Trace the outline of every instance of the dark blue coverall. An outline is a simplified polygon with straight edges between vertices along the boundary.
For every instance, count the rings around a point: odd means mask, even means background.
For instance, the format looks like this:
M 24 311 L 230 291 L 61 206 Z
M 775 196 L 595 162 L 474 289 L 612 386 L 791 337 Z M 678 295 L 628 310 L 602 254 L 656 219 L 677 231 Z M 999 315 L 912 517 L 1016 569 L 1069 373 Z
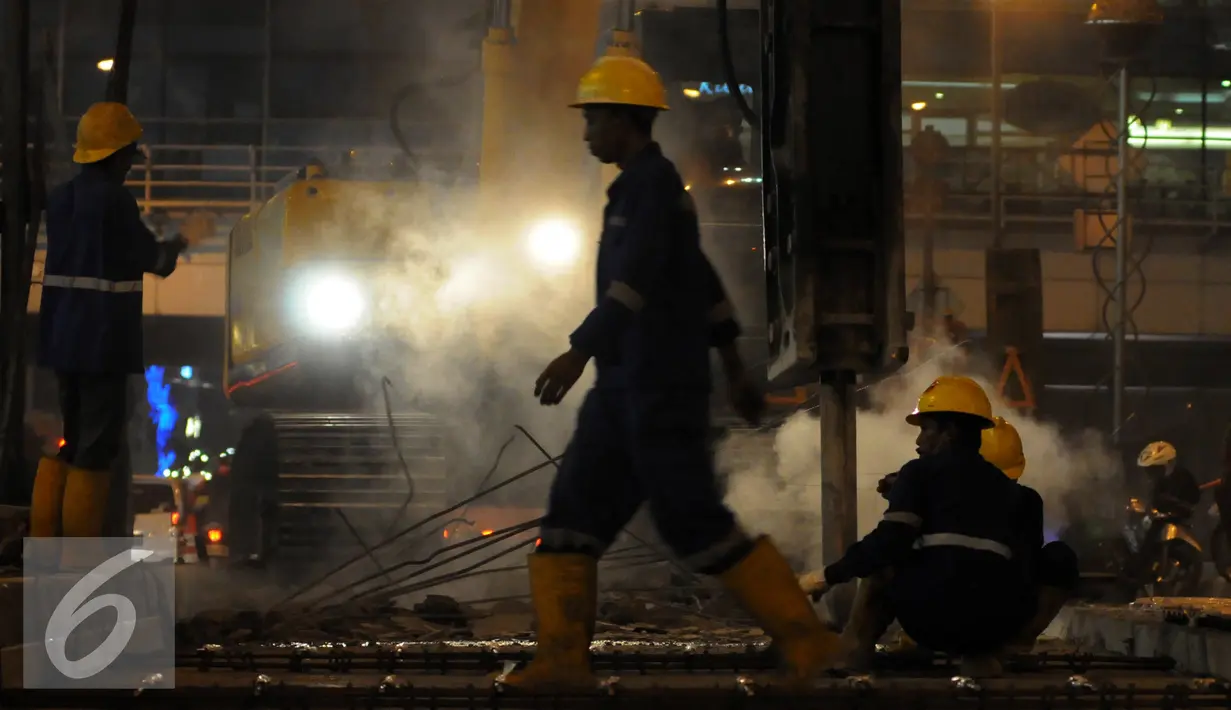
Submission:
M 975 452 L 947 452 L 910 461 L 901 469 L 889 495 L 889 508 L 877 528 L 849 548 L 844 558 L 825 569 L 825 580 L 831 586 L 891 569 L 893 573 L 887 593 L 890 610 L 907 634 L 921 646 L 935 651 L 964 655 L 995 653 L 1016 637 L 1034 615 L 1037 606 L 1036 565 L 1042 550 L 1042 502 Z M 1023 520 L 1037 516 L 1038 543 Z
M 87 470 L 107 470 L 120 452 L 128 412 L 127 378 L 143 371 L 142 292 L 144 272 L 166 277 L 173 272 L 184 241 L 159 242 L 142 221 L 137 203 L 129 191 L 98 168 L 86 167 L 72 180 L 54 189 L 47 198 L 47 249 L 40 314 L 39 363 L 57 373 L 65 442 L 59 457 L 68 464 Z
M 1018 482 L 1021 499 L 1018 509 L 1018 530 L 1021 537 L 1018 546 L 1022 551 L 1024 563 L 1033 585 L 1037 587 L 1050 587 L 1071 592 L 1076 590 L 1080 580 L 1079 562 L 1075 552 L 1069 545 L 1058 541 L 1044 544 L 1044 505 L 1041 496 L 1033 489 Z
M 627 163 L 609 188 L 597 265 L 597 305 L 569 338 L 573 348 L 594 358 L 597 370 L 596 384 L 585 396 L 574 432 L 552 486 L 541 532 L 541 552 L 573 551 L 601 556 L 646 499 L 663 540 L 694 570 L 717 574 L 742 558 L 753 545 L 722 500 L 708 443 L 711 381 L 709 348 L 732 343 L 740 332 L 717 275 L 702 251 L 696 210 L 675 167 L 654 143 Z

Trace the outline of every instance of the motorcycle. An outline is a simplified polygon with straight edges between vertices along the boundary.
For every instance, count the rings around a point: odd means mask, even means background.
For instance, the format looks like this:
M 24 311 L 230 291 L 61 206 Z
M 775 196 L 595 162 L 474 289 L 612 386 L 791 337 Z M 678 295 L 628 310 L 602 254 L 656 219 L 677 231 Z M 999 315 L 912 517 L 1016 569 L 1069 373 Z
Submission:
M 1187 525 L 1187 516 L 1164 512 L 1148 506 L 1138 498 L 1132 498 L 1126 507 L 1126 520 L 1122 532 L 1123 554 L 1123 571 L 1119 581 L 1122 591 L 1135 596 L 1140 592 L 1147 596 L 1191 596 L 1197 593 L 1201 581 L 1204 551 Z
M 1231 486 L 1224 485 L 1225 478 L 1220 478 L 1201 486 L 1202 489 L 1214 489 L 1214 503 L 1210 512 L 1218 518 L 1218 522 L 1211 534 L 1209 542 L 1209 547 L 1211 558 L 1218 573 L 1224 580 L 1231 582 L 1231 531 L 1228 527 L 1228 521 L 1226 515 L 1231 512 Z

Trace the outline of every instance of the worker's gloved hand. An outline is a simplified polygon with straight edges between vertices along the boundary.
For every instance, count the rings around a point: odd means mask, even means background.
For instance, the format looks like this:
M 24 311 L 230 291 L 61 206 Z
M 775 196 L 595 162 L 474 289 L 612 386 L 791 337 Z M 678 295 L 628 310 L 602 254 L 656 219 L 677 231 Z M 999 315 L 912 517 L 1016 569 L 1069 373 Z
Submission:
M 542 405 L 554 405 L 560 402 L 581 376 L 590 357 L 571 349 L 555 359 L 545 368 L 536 381 L 534 393 Z
M 827 582 L 825 581 L 823 571 L 813 571 L 800 576 L 799 581 L 800 586 L 803 591 L 808 594 L 813 601 L 818 601 L 829 589 Z
M 878 494 L 887 499 L 892 488 L 898 477 L 898 473 L 896 472 L 885 476 L 878 482 L 877 489 Z
M 747 372 L 742 370 L 728 373 L 728 396 L 732 407 L 741 418 L 750 424 L 755 426 L 759 425 L 766 408 L 765 396 L 758 385 L 748 377 Z

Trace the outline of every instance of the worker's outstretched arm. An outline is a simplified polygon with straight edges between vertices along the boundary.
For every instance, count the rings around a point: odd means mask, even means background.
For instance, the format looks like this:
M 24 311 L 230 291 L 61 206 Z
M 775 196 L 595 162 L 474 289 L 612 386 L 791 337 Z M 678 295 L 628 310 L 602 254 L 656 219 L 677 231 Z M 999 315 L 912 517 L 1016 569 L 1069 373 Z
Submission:
M 151 273 L 164 278 L 174 272 L 179 255 L 187 247 L 187 242 L 178 234 L 169 241 L 159 241 L 157 237 L 143 222 L 137 203 L 124 187 L 117 187 L 112 213 L 114 221 L 111 237 L 119 242 L 116 246 L 129 256 L 131 263 L 145 273 Z
M 831 586 L 844 583 L 856 578 L 867 577 L 901 562 L 910 552 L 922 526 L 924 510 L 924 491 L 923 487 L 925 472 L 917 460 L 906 464 L 900 471 L 889 495 L 889 506 L 882 520 L 873 531 L 850 547 L 842 559 L 826 568 L 824 574 L 826 583 Z
M 663 174 L 653 176 L 628 188 L 632 193 L 624 204 L 632 205 L 629 213 L 611 215 L 610 220 L 623 218 L 622 237 L 626 242 L 624 263 L 609 287 L 606 295 L 570 336 L 570 343 L 575 350 L 590 355 L 611 350 L 650 296 L 671 277 L 669 266 L 673 255 L 679 253 L 681 248 L 699 248 L 699 244 L 687 245 L 680 241 L 697 235 L 682 234 L 684 210 L 693 209 L 691 199 L 677 175 Z

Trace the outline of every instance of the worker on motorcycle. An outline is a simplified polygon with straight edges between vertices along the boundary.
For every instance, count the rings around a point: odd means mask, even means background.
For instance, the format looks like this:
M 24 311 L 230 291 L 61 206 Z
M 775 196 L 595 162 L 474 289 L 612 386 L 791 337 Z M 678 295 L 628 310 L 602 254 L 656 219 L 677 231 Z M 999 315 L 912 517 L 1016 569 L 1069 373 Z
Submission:
M 1036 556 L 1030 566 L 1033 570 L 1032 581 L 1037 591 L 1036 613 L 1022 629 L 1020 634 L 1008 644 L 1006 650 L 1027 652 L 1032 649 L 1037 639 L 1056 617 L 1075 591 L 1080 575 L 1076 553 L 1066 543 L 1055 541 L 1044 545 L 1043 532 L 1043 501 L 1037 492 L 1020 482 L 1026 466 L 1023 443 L 1017 430 L 1001 416 L 994 416 L 994 427 L 983 431 L 980 455 L 1012 480 L 1017 481 L 1024 497 L 1019 518 L 1020 543 L 1016 546 L 1024 551 L 1036 550 Z M 897 640 L 897 649 L 906 649 L 916 644 L 903 632 Z M 896 474 L 891 474 L 881 481 L 881 487 L 891 486 Z M 887 489 L 881 494 L 887 496 Z
M 1201 492 L 1194 476 L 1185 468 L 1178 465 L 1177 451 L 1173 445 L 1165 441 L 1156 441 L 1147 445 L 1140 453 L 1136 464 L 1145 471 L 1151 487 L 1150 502 L 1153 508 L 1167 514 L 1186 519 L 1190 517 L 1200 500 Z
M 826 567 L 816 593 L 859 577 L 860 581 L 852 614 L 843 635 L 849 649 L 848 666 L 857 670 L 869 666 L 876 643 L 896 617 L 906 633 L 928 649 L 961 656 L 964 675 L 985 676 L 999 673 L 998 652 L 1020 635 L 1035 614 L 1036 600 L 1024 565 L 1034 556 L 1023 548 L 1021 516 L 1032 513 L 1020 486 L 981 456 L 983 431 L 995 427 L 990 401 L 980 386 L 968 377 L 940 376 L 922 394 L 907 421 L 919 427 L 917 446 L 919 457 L 903 466 L 889 492 L 889 507 L 880 524 L 836 563 Z M 1041 538 L 1041 507 L 1037 524 Z

